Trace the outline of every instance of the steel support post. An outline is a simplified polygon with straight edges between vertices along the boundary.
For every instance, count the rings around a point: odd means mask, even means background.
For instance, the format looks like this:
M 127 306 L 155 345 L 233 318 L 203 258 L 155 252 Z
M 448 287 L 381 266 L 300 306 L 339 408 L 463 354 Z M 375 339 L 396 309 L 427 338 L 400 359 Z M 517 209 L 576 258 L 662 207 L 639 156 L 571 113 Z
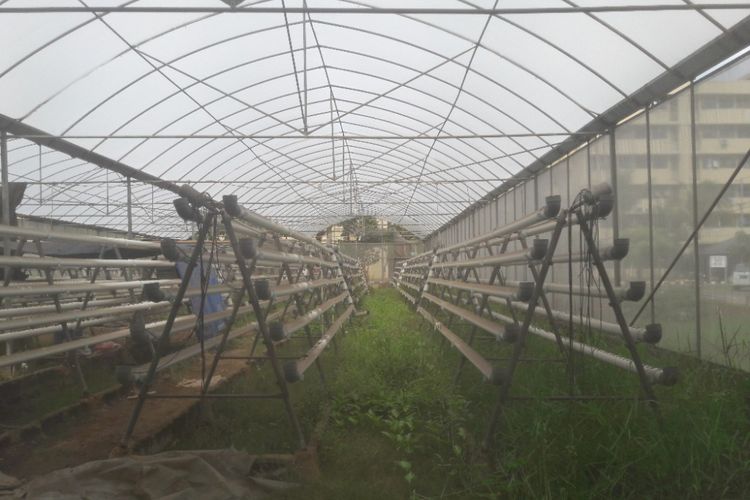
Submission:
M 149 389 L 155 377 L 161 353 L 167 346 L 175 320 L 190 283 L 190 279 L 202 252 L 207 233 L 216 214 L 209 209 L 203 218 L 199 231 L 197 240 L 190 257 L 181 282 L 155 350 L 155 352 L 144 381 L 140 388 L 135 406 L 132 412 L 124 435 L 120 443 L 120 450 L 127 450 L 131 438 L 148 394 Z
M 460 356 L 459 364 L 455 372 L 453 380 L 454 384 L 458 384 L 464 366 L 466 362 L 465 356 Z M 477 314 L 480 318 L 489 303 L 489 295 L 483 295 L 481 305 L 475 308 Z M 467 344 L 472 347 L 478 327 L 473 324 Z M 499 268 L 495 267 L 488 283 L 489 287 L 493 285 L 499 273 Z M 467 254 L 467 258 L 475 258 L 480 246 L 476 246 L 471 255 Z M 475 268 L 471 268 L 477 283 L 482 283 Z M 490 245 L 485 245 L 490 256 L 493 255 Z M 456 305 L 459 305 L 460 291 L 457 296 Z M 469 304 L 473 304 L 471 297 L 471 292 L 469 292 Z M 507 243 L 507 237 L 505 243 L 501 252 L 503 252 Z M 468 281 L 468 274 L 466 274 L 464 282 Z
M 201 392 L 201 398 L 205 397 L 208 391 L 216 369 L 226 346 L 230 332 L 238 314 L 245 292 L 244 287 L 233 299 L 233 306 L 230 318 L 226 321 L 224 331 L 219 344 L 215 353 L 208 371 L 202 385 Z
M 307 312 L 299 293 L 293 293 L 289 300 L 294 302 L 298 316 L 302 316 Z M 322 387 L 328 392 L 328 389 L 322 364 L 317 357 L 314 362 L 318 372 Z M 291 268 L 288 263 L 282 261 L 281 265 L 289 277 L 289 281 L 290 285 L 300 281 L 301 272 L 297 274 L 296 280 L 293 281 Z M 309 347 L 312 348 L 314 344 L 309 324 L 305 324 L 304 329 Z M 310 303 L 314 305 L 318 305 L 323 302 L 322 290 L 318 289 L 311 294 L 319 300 Z M 279 251 L 282 251 L 282 247 L 281 242 L 277 235 L 274 235 L 274 240 Z M 344 285 L 346 286 L 348 295 L 353 305 L 354 303 L 348 285 Z M 338 265 L 338 269 L 341 269 L 340 262 L 338 262 L 338 256 L 336 256 Z M 325 270 L 321 268 L 321 278 L 323 278 L 322 274 Z M 312 273 L 309 273 L 309 278 L 313 279 Z M 321 315 L 323 320 L 325 315 Z M 346 284 L 346 280 L 343 281 Z
M 506 372 L 503 377 L 499 394 L 491 415 L 487 431 L 484 440 L 484 448 L 488 451 L 491 447 L 497 424 L 505 402 L 509 395 L 515 370 L 524 351 L 527 334 L 533 318 L 535 308 L 543 291 L 544 282 L 551 267 L 552 261 L 562 230 L 565 225 L 565 218 L 558 217 L 557 223 L 550 239 L 547 251 L 538 274 L 538 280 L 534 288 L 523 323 L 520 328 Z
M 691 83 L 690 90 L 691 143 L 692 199 L 692 225 L 694 230 L 699 227 L 698 220 L 698 184 L 696 131 L 695 92 L 695 85 Z M 693 265 L 695 308 L 696 318 L 695 316 L 696 337 L 695 342 L 697 358 L 702 359 L 702 327 L 701 294 L 700 257 L 699 251 L 700 247 L 700 234 L 696 231 L 693 243 L 694 260 Z
M 279 386 L 281 396 L 291 423 L 297 435 L 300 449 L 305 448 L 305 438 L 298 420 L 291 403 L 287 384 L 277 358 L 275 347 L 269 333 L 265 315 L 255 292 L 250 273 L 244 259 L 238 258 L 237 262 L 245 288 L 251 303 L 258 325 L 258 330 L 262 336 L 275 377 Z M 233 227 L 231 217 L 225 212 L 221 213 L 222 218 L 226 233 L 234 252 L 238 257 L 242 255 L 238 239 Z
M 612 129 L 609 134 L 610 146 L 610 156 L 611 179 L 612 193 L 618 193 L 618 177 L 615 129 Z M 620 215 L 618 197 L 615 195 L 614 204 L 612 211 L 612 217 L 613 238 L 615 239 L 619 238 L 619 217 Z M 618 287 L 621 283 L 621 267 L 619 261 L 615 261 L 613 265 L 614 267 L 614 282 Z
M 543 289 L 543 283 L 540 292 L 540 299 L 547 315 L 553 333 L 554 333 L 558 347 L 561 353 L 565 353 L 563 342 L 558 330 L 555 319 L 552 313 L 552 309 Z M 536 283 L 540 283 L 539 271 L 534 263 L 530 262 L 528 266 L 531 272 L 533 278 Z M 522 235 L 519 239 L 523 249 L 527 251 L 528 247 L 526 237 Z M 562 220 L 566 220 L 567 214 L 563 213 L 558 217 Z M 570 299 L 572 303 L 573 298 L 571 294 Z M 514 309 L 508 308 L 512 311 Z M 572 276 L 570 278 L 572 281 Z
M 334 252 L 334 256 L 338 265 L 337 269 L 343 279 L 344 285 L 349 296 L 350 302 L 355 308 L 355 315 L 357 312 L 356 307 L 358 305 L 354 298 L 354 295 L 352 294 L 352 290 L 350 281 L 344 270 L 344 266 L 342 264 L 342 259 L 338 252 Z
M 70 352 L 68 358 L 75 367 L 78 378 L 84 395 L 88 395 L 89 392 L 87 383 L 80 364 L 78 352 L 79 351 L 75 350 Z M 64 321 L 60 323 L 63 335 L 67 341 L 72 341 L 73 339 L 70 333 L 67 323 Z M 54 283 L 53 270 L 45 267 L 44 272 L 48 285 L 52 286 Z M 53 301 L 57 313 L 61 313 L 63 310 L 58 293 L 53 296 Z M 45 254 L 43 247 L 40 240 L 36 240 L 37 252 L 40 258 L 44 258 Z
M 127 236 L 129 240 L 133 238 L 132 198 L 132 190 L 131 177 L 127 177 L 127 182 L 126 186 L 127 190 Z
M 10 201 L 9 174 L 7 132 L 3 129 L 0 133 L 0 195 L 2 198 L 2 223 L 10 227 Z M 10 246 L 11 238 L 7 235 L 3 235 L 3 255 L 7 256 L 10 255 Z M 10 280 L 10 273 L 13 272 L 12 267 L 4 266 L 4 282 L 6 287 Z M 13 346 L 12 342 L 6 342 L 6 355 L 13 354 Z
M 431 271 L 432 267 L 437 259 L 437 251 L 433 249 L 433 253 L 429 261 L 429 263 L 424 274 L 424 276 L 420 285 L 420 289 L 417 295 L 415 302 L 415 310 L 420 306 L 423 294 L 428 286 L 427 284 Z
M 609 297 L 610 305 L 615 315 L 616 320 L 620 327 L 623 339 L 634 363 L 635 364 L 641 387 L 646 397 L 650 402 L 650 406 L 658 413 L 656 405 L 656 398 L 651 384 L 647 377 L 633 338 L 630 332 L 628 324 L 623 313 L 618 299 L 608 275 L 602 259 L 600 255 L 590 227 L 589 222 L 579 208 L 575 213 L 586 244 L 589 248 L 594 264 L 598 271 L 601 283 L 604 287 L 606 292 Z

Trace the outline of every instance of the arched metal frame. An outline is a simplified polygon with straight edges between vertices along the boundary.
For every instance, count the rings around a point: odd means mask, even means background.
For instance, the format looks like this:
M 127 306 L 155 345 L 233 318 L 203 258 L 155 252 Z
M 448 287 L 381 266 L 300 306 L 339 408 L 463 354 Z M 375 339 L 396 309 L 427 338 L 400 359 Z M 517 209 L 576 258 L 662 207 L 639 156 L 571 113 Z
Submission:
M 486 194 L 529 177 L 538 166 L 599 134 L 619 118 L 611 110 L 636 108 L 663 95 L 649 91 L 648 83 L 659 77 L 682 83 L 696 76 L 679 65 L 699 49 L 722 37 L 734 40 L 738 48 L 748 37 L 746 23 L 750 5 L 740 1 L 707 4 L 678 0 L 644 6 L 624 1 L 617 5 L 561 0 L 533 8 L 520 1 L 446 1 L 433 8 L 401 1 L 398 8 L 385 8 L 376 1 L 337 0 L 318 5 L 312 1 L 247 1 L 231 10 L 218 0 L 187 3 L 126 1 L 67 0 L 58 7 L 13 0 L 0 2 L 0 26 L 13 37 L 13 23 L 35 21 L 46 35 L 32 34 L 29 39 L 0 40 L 18 49 L 13 57 L 0 58 L 0 104 L 0 112 L 114 160 L 177 183 L 189 183 L 211 195 L 236 194 L 245 206 L 296 229 L 311 232 L 358 214 L 384 217 L 422 236 L 433 232 Z M 32 144 L 36 137 L 17 137 L 8 142 L 10 179 L 32 183 L 20 212 L 104 226 L 123 226 L 128 189 L 132 198 L 132 231 L 171 236 L 186 235 L 190 230 L 171 214 L 172 193 L 127 179 L 84 161 Z M 667 41 L 656 22 L 643 22 L 647 17 L 671 22 Z M 59 58 L 60 80 L 43 62 Z M 77 100 L 89 91 L 98 97 Z

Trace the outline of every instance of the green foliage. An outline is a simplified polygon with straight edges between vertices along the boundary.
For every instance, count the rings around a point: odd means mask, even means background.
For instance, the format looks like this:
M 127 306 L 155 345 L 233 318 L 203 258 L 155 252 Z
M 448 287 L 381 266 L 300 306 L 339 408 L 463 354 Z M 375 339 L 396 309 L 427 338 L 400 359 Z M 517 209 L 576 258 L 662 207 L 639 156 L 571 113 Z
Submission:
M 642 346 L 645 361 L 658 366 L 678 365 L 683 375 L 677 387 L 659 388 L 661 424 L 647 406 L 631 400 L 575 403 L 514 401 L 506 405 L 496 438 L 497 453 L 492 466 L 480 444 L 498 388 L 488 384 L 467 364 L 457 385 L 452 380 L 460 357 L 428 329 L 394 289 L 382 289 L 364 299 L 370 315 L 357 319 L 340 340 L 338 354 L 329 353 L 324 359 L 332 404 L 331 419 L 321 442 L 322 480 L 284 494 L 284 498 L 310 499 L 395 498 L 746 498 L 750 489 L 750 379 L 744 374 Z M 201 430 L 204 447 L 220 445 L 231 436 L 231 445 L 251 451 L 279 451 L 279 444 L 288 444 L 289 429 L 282 424 L 280 407 L 259 411 L 257 401 L 238 408 L 237 401 L 215 406 L 215 414 L 222 426 L 220 431 Z M 575 393 L 630 396 L 639 393 L 634 376 L 584 357 L 575 357 Z M 522 396 L 566 394 L 569 382 L 563 363 L 522 362 L 512 394 Z M 304 382 L 291 386 L 302 419 L 308 429 L 316 422 L 322 396 L 312 371 Z M 560 357 L 553 343 L 530 337 L 526 356 L 553 360 Z M 507 358 L 508 345 L 477 341 L 474 346 L 488 357 Z M 470 329 L 454 322 L 450 327 L 463 336 Z M 263 381 L 270 388 L 268 373 L 263 371 Z
M 746 411 L 750 385 L 745 375 L 652 349 L 644 353 L 646 360 L 658 366 L 678 364 L 684 376 L 678 387 L 660 388 L 662 425 L 647 406 L 632 401 L 572 403 L 543 402 L 509 403 L 496 438 L 500 451 L 492 469 L 479 443 L 497 393 L 466 365 L 458 387 L 450 382 L 459 358 L 452 351 L 441 348 L 439 338 L 419 326 L 419 319 L 392 290 L 384 290 L 369 299 L 366 306 L 372 311 L 368 322 L 358 326 L 349 339 L 337 379 L 336 426 L 329 432 L 334 440 L 356 428 L 360 432 L 382 433 L 397 453 L 394 473 L 402 476 L 417 497 L 490 498 L 697 498 L 740 497 L 750 490 L 750 423 Z M 577 393 L 631 396 L 639 392 L 633 376 L 586 358 L 577 357 Z M 520 395 L 566 394 L 568 381 L 562 363 L 537 363 L 521 366 L 514 389 Z M 530 337 L 528 357 L 555 359 L 557 354 L 553 344 Z M 507 357 L 508 347 L 493 343 L 477 345 L 487 356 Z M 454 330 L 465 334 L 468 329 L 454 324 Z

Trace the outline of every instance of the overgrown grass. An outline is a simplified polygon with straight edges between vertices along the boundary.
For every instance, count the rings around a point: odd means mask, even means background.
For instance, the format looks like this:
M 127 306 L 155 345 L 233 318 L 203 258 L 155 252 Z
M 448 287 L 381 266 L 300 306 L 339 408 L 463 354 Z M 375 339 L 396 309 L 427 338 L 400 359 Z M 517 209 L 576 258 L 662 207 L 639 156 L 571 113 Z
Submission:
M 371 315 L 356 319 L 339 343 L 339 353 L 329 352 L 323 357 L 332 404 L 331 420 L 321 442 L 322 479 L 288 494 L 286 498 L 750 498 L 750 383 L 746 375 L 652 349 L 644 351 L 644 358 L 657 366 L 679 365 L 683 374 L 678 386 L 660 389 L 662 424 L 647 405 L 629 401 L 570 402 L 512 401 L 506 406 L 496 437 L 496 459 L 491 467 L 480 445 L 498 387 L 486 384 L 471 366 L 465 366 L 457 385 L 452 382 L 460 357 L 427 328 L 394 289 L 377 290 L 364 302 Z M 295 448 L 281 404 L 231 401 L 214 404 L 214 422 L 193 430 L 180 441 L 179 448 L 231 446 L 253 452 L 279 452 Z M 636 395 L 639 389 L 633 375 L 594 361 L 577 357 L 573 390 L 575 394 Z M 566 394 L 571 383 L 562 362 L 522 362 L 512 394 L 519 396 Z M 308 434 L 318 417 L 326 393 L 312 368 L 304 381 L 292 386 L 295 403 Z M 531 337 L 525 357 L 552 360 L 559 357 L 554 344 Z M 256 382 L 240 382 L 235 390 L 273 390 L 273 380 L 267 366 L 257 372 Z M 479 340 L 476 347 L 487 356 L 507 358 L 510 347 Z M 465 334 L 469 329 L 453 324 L 454 330 Z
M 21 400 L 13 403 L 10 407 L 3 405 L 0 415 L 0 432 L 6 428 L 14 428 L 35 422 L 56 411 L 79 402 L 82 398 L 83 390 L 75 370 L 71 368 L 62 376 L 57 373 L 49 375 L 38 380 L 24 385 Z M 104 390 L 113 388 L 117 385 L 113 371 L 110 367 L 100 363 L 91 363 L 84 361 L 82 365 L 83 374 L 88 386 L 89 394 L 95 394 Z

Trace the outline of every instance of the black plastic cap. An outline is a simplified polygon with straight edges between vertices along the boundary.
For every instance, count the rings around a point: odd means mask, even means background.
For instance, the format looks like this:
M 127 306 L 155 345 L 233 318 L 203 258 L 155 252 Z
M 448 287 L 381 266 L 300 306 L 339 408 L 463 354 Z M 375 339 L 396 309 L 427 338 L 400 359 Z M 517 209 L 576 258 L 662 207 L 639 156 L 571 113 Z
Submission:
M 269 326 L 269 332 L 272 340 L 277 342 L 286 339 L 286 334 L 283 323 L 279 322 L 272 322 Z
M 548 247 L 548 239 L 536 239 L 532 241 L 532 245 L 529 251 L 529 255 L 531 259 L 535 260 L 539 260 L 545 257 Z
M 518 286 L 517 299 L 522 302 L 526 302 L 530 300 L 533 294 L 535 283 L 533 282 L 520 282 Z
M 173 262 L 179 260 L 179 252 L 175 240 L 169 238 L 165 238 L 160 241 L 161 252 L 168 260 Z
M 657 383 L 667 386 L 673 386 L 678 382 L 679 378 L 679 371 L 677 367 L 666 367 L 662 369 L 662 373 Z
M 662 328 L 661 324 L 656 323 L 650 324 L 645 327 L 645 333 L 643 337 L 643 342 L 651 344 L 656 344 L 661 340 L 662 336 Z
M 119 365 L 115 367 L 115 372 L 116 380 L 123 386 L 130 386 L 133 382 L 133 376 L 132 371 L 130 366 L 124 365 Z
M 620 260 L 624 258 L 628 254 L 629 250 L 629 239 L 623 238 L 619 238 L 614 241 L 612 246 L 607 248 L 602 251 L 602 258 L 606 260 Z
M 600 183 L 592 186 L 590 190 L 592 196 L 595 200 L 599 200 L 604 196 L 608 196 L 613 194 L 613 190 L 611 184 L 604 182 L 606 183 Z
M 200 204 L 206 199 L 206 195 L 200 192 L 190 185 L 188 184 L 184 184 L 179 187 L 178 193 L 181 197 L 189 199 L 192 202 Z
M 186 198 L 178 198 L 173 201 L 173 204 L 178 214 L 183 220 L 188 221 L 201 222 L 200 212 L 190 204 L 190 201 Z
M 545 203 L 544 213 L 545 217 L 550 218 L 557 216 L 560 210 L 561 206 L 561 199 L 560 195 L 552 195 L 545 198 Z
M 516 324 L 509 324 L 504 327 L 503 340 L 509 343 L 515 343 L 518 338 L 519 328 Z
M 250 259 L 255 258 L 257 252 L 254 241 L 249 238 L 243 238 L 238 241 L 241 256 L 245 259 Z
M 504 383 L 505 375 L 505 370 L 499 367 L 495 366 L 492 369 L 488 382 L 494 385 L 501 385 Z
M 295 361 L 291 361 L 284 364 L 283 368 L 284 374 L 286 381 L 290 383 L 294 383 L 303 380 L 303 374 L 299 372 L 297 363 Z
M 136 311 L 131 319 L 129 327 L 131 336 L 134 342 L 138 343 L 142 343 L 149 342 L 148 336 L 146 331 L 145 322 L 145 314 L 141 311 Z
M 631 281 L 627 290 L 624 297 L 624 300 L 631 301 L 638 301 L 642 299 L 645 295 L 646 285 L 645 281 Z
M 223 201 L 224 207 L 228 214 L 233 217 L 237 217 L 240 215 L 241 211 L 237 196 L 235 195 L 223 195 Z
M 593 214 L 594 218 L 604 218 L 608 216 L 612 211 L 614 207 L 615 200 L 614 195 L 610 194 L 604 194 L 599 196 L 594 207 Z
M 142 295 L 145 300 L 153 302 L 161 302 L 167 300 L 165 295 L 163 291 L 161 291 L 159 283 L 147 283 L 143 287 Z
M 261 279 L 254 281 L 254 284 L 256 295 L 259 300 L 271 300 L 271 290 L 270 283 L 268 279 Z

